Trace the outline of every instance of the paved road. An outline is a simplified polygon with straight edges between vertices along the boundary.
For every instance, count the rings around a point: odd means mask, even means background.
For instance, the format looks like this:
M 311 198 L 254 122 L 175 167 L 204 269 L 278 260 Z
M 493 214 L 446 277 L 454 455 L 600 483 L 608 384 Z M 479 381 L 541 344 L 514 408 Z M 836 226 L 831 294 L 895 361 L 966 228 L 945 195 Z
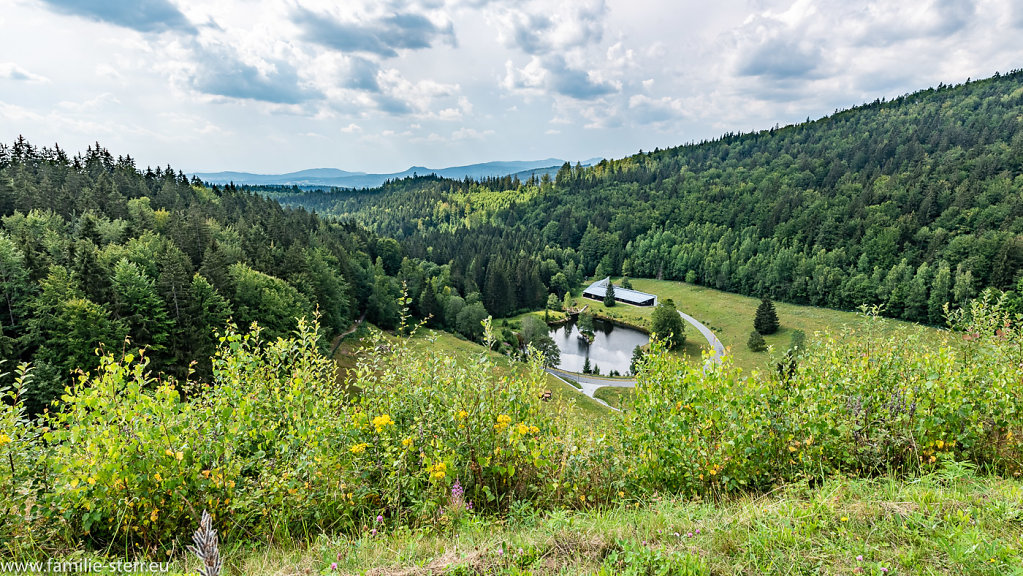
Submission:
M 696 328 L 705 338 L 712 347 L 714 353 L 709 360 L 716 363 L 721 363 L 721 359 L 726 353 L 724 347 L 720 341 L 712 331 L 704 325 L 691 316 L 679 311 L 679 315 L 685 320 Z
M 635 378 L 608 378 L 571 372 L 549 367 L 546 371 L 550 374 L 564 381 L 570 380 L 578 383 L 583 393 L 610 408 L 614 409 L 601 400 L 594 397 L 596 390 L 602 387 L 610 386 L 619 387 L 635 387 Z M 708 359 L 708 363 L 720 363 L 722 358 L 726 353 L 724 346 L 714 333 L 699 321 L 689 315 L 679 311 L 679 315 L 701 333 L 711 346 L 713 353 Z

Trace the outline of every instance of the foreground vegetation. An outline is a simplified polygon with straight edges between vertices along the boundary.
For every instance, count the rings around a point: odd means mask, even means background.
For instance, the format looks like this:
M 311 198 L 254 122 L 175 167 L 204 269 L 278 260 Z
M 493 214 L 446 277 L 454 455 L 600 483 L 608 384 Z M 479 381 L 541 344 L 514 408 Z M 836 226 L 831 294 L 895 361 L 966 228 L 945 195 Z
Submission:
M 794 483 L 765 496 L 745 496 L 716 502 L 657 497 L 636 499 L 628 495 L 612 506 L 598 510 L 541 512 L 524 505 L 502 518 L 466 517 L 454 525 L 415 530 L 383 526 L 376 536 L 365 534 L 343 538 L 324 536 L 301 547 L 274 548 L 254 553 L 243 550 L 228 555 L 227 565 L 235 574 L 336 573 L 349 574 L 668 574 L 691 575 L 732 574 L 972 574 L 998 576 L 1023 573 L 1023 485 L 1020 481 L 974 476 L 967 467 L 948 462 L 934 472 L 907 483 L 890 479 L 833 479 L 816 488 Z M 196 564 L 191 560 L 176 564 L 182 571 Z
M 10 463 L 0 468 L 0 546 L 6 556 L 43 557 L 84 549 L 131 557 L 163 558 L 180 550 L 203 508 L 212 511 L 225 541 L 258 545 L 309 541 L 322 533 L 327 538 L 357 538 L 372 530 L 456 526 L 470 518 L 492 519 L 532 511 L 598 510 L 668 498 L 715 500 L 767 493 L 796 483 L 816 486 L 841 477 L 914 479 L 956 466 L 1013 480 L 1023 471 L 1023 390 L 1023 334 L 1020 319 L 1006 315 L 1001 302 L 986 297 L 952 318 L 960 344 L 923 348 L 913 337 L 886 335 L 884 319 L 872 318 L 863 331 L 827 335 L 778 369 L 747 374 L 728 362 L 703 370 L 664 352 L 658 344 L 644 361 L 630 408 L 613 416 L 602 430 L 580 426 L 569 410 L 541 400 L 547 380 L 536 357 L 527 370 L 496 376 L 493 355 L 481 354 L 462 359 L 435 345 L 413 350 L 416 339 L 376 337 L 345 388 L 334 382 L 335 365 L 320 353 L 316 328 L 300 321 L 297 336 L 265 343 L 258 334 L 225 333 L 214 361 L 212 385 L 153 379 L 144 355 L 104 356 L 96 370 L 66 392 L 61 408 L 37 422 L 29 421 L 21 398 L 32 377 L 31 368 L 21 367 L 1 411 L 0 457 Z M 1011 553 L 990 550 L 997 563 Z

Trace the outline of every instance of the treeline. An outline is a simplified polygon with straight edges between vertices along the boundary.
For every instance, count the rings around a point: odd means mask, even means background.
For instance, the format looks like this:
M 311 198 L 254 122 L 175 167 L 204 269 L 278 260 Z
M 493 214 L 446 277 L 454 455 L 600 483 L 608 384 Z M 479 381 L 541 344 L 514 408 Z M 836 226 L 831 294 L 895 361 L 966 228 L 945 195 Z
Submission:
M 730 291 L 799 303 L 850 309 L 863 304 L 882 304 L 889 316 L 937 324 L 944 302 L 961 303 L 986 287 L 1020 291 L 1023 245 L 1023 71 L 979 81 L 929 89 L 888 101 L 880 100 L 815 121 L 645 153 L 584 168 L 564 165 L 553 181 L 533 179 L 511 189 L 492 189 L 480 184 L 425 178 L 403 180 L 373 191 L 282 195 L 280 201 L 363 223 L 382 234 L 398 237 L 411 256 L 449 264 L 460 282 L 481 287 L 486 299 L 488 276 L 514 297 L 506 310 L 531 305 L 537 277 L 547 291 L 560 291 L 553 281 L 557 271 L 570 281 L 591 275 L 631 275 L 683 280 Z
M 369 320 L 387 328 L 396 325 L 399 313 L 400 282 L 395 275 L 402 262 L 400 246 L 354 225 L 327 221 L 302 209 L 283 209 L 277 202 L 228 186 L 207 188 L 169 167 L 139 170 L 130 156 L 115 158 L 99 145 L 71 158 L 59 147 L 39 149 L 20 138 L 11 145 L 0 145 L 0 349 L 8 373 L 21 361 L 32 361 L 35 381 L 28 391 L 30 408 L 38 412 L 63 390 L 75 369 L 91 370 L 98 365 L 97 348 L 120 351 L 128 337 L 131 349 L 145 347 L 152 369 L 180 377 L 192 366 L 199 378 L 209 377 L 216 333 L 231 319 L 244 330 L 257 320 L 266 339 L 291 335 L 298 317 L 319 313 L 327 337 L 334 336 L 365 311 Z

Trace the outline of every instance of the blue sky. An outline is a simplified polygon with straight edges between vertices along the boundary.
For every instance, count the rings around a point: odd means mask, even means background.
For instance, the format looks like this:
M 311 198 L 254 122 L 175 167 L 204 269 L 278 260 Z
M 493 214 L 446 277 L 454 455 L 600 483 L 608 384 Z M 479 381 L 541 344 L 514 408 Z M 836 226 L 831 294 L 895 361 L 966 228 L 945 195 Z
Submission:
M 9 142 L 21 133 L 38 145 L 58 144 L 74 152 L 97 140 L 116 154 L 132 154 L 140 165 L 171 165 L 187 171 L 237 170 L 272 173 L 319 167 L 391 173 L 415 165 L 440 167 L 496 160 L 611 157 L 816 117 L 866 101 L 1023 67 L 1023 5 L 1013 0 L 792 1 L 570 0 L 559 2 L 512 0 L 309 1 L 305 0 L 0 0 L 0 139 Z

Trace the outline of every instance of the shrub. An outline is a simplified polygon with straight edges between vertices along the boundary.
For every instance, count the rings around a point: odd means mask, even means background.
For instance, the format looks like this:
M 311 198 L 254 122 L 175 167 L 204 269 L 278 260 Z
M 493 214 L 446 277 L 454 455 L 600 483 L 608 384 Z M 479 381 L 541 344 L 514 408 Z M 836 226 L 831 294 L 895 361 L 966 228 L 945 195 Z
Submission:
M 767 345 L 762 335 L 756 331 L 752 331 L 747 342 L 747 347 L 754 352 L 761 352 L 767 350 Z

